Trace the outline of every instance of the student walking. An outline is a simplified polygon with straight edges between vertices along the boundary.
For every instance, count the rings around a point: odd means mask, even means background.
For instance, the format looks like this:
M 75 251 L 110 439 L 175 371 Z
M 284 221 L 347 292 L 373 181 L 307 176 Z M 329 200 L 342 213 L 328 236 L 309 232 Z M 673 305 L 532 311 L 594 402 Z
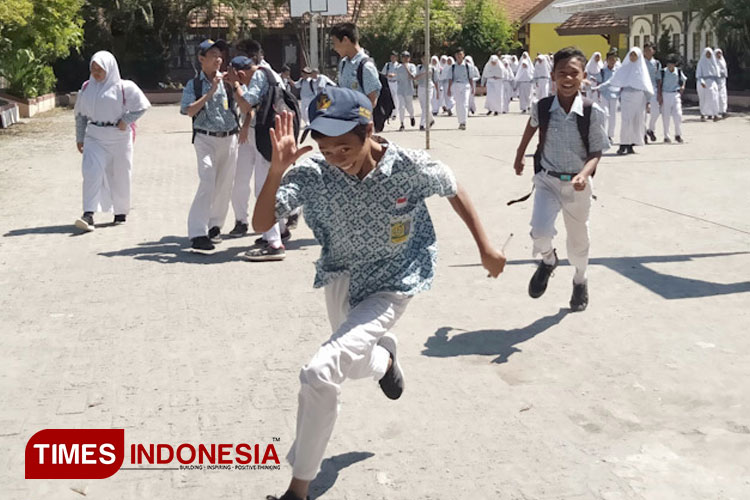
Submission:
M 457 116 L 460 130 L 466 130 L 466 123 L 468 115 L 470 100 L 470 95 L 473 91 L 473 69 L 465 60 L 463 48 L 459 48 L 456 52 L 456 63 L 449 68 L 448 96 L 455 96 L 457 112 Z
M 726 117 L 728 108 L 728 98 L 727 85 L 728 73 L 726 59 L 724 58 L 722 49 L 718 48 L 714 52 L 714 58 L 719 67 L 719 112 L 722 117 Z
M 503 65 L 497 55 L 492 55 L 484 67 L 482 75 L 482 81 L 486 89 L 485 107 L 487 110 L 487 115 L 495 114 L 496 115 L 503 111 L 503 102 L 505 93 L 503 80 L 505 73 Z
M 705 121 L 707 117 L 716 121 L 720 120 L 719 96 L 720 68 L 716 61 L 711 48 L 705 48 L 696 70 L 696 87 L 699 99 L 701 117 L 701 121 Z
M 397 70 L 400 66 L 398 59 L 398 53 L 395 51 L 391 51 L 390 60 L 383 67 L 380 73 L 386 76 L 394 103 L 394 110 L 391 119 L 395 119 L 397 116 L 397 112 L 399 108 L 399 103 Z
M 667 61 L 667 68 L 662 68 L 658 78 L 658 97 L 659 103 L 662 109 L 662 117 L 664 133 L 664 143 L 670 143 L 670 119 L 674 121 L 675 131 L 675 140 L 679 143 L 683 143 L 681 127 L 682 113 L 681 97 L 684 92 L 687 78 L 678 66 L 679 58 L 676 54 L 669 54 Z
M 75 221 L 75 226 L 85 232 L 94 231 L 94 212 L 114 212 L 114 224 L 125 224 L 131 203 L 131 177 L 134 139 L 134 124 L 151 105 L 135 82 L 121 79 L 118 65 L 114 55 L 106 51 L 98 51 L 92 57 L 90 63 L 90 79 L 84 82 L 77 98 L 74 110 L 75 117 L 77 150 L 82 154 L 82 195 L 83 215 Z
M 532 63 L 527 52 L 524 52 L 519 62 L 519 67 L 516 73 L 514 81 L 519 94 L 519 102 L 521 113 L 526 113 L 530 108 L 533 89 L 532 85 L 534 76 L 534 70 L 532 66 Z
M 418 98 L 421 106 L 420 131 L 426 130 L 428 115 L 427 106 L 428 98 L 432 107 L 435 93 L 440 92 L 437 88 L 439 80 L 434 65 L 426 65 L 426 56 L 422 56 L 423 63 L 418 66 L 414 78 L 417 83 Z M 434 119 L 430 115 L 430 126 L 434 125 Z M 430 82 L 428 86 L 426 80 Z
M 660 61 L 654 57 L 655 52 L 655 46 L 653 42 L 644 43 L 643 53 L 646 63 L 653 90 L 657 90 L 657 75 L 661 74 L 662 66 Z M 649 139 L 654 142 L 656 141 L 655 128 L 658 118 L 661 114 L 661 110 L 657 96 L 657 92 L 654 92 L 649 99 L 647 107 L 650 117 L 646 131 L 646 135 L 643 140 L 647 144 Z
M 400 122 L 400 131 L 405 130 L 404 121 L 406 111 L 409 112 L 411 126 L 415 127 L 415 118 L 413 102 L 414 85 L 413 81 L 417 70 L 415 65 L 411 63 L 411 57 L 408 51 L 401 52 L 401 64 L 397 70 L 398 92 L 398 114 Z
M 607 130 L 610 143 L 612 143 L 616 128 L 618 102 L 620 94 L 620 89 L 609 86 L 606 86 L 599 90 L 592 90 L 600 96 L 600 102 L 608 117 L 608 125 Z M 598 76 L 598 87 L 601 87 L 603 83 L 609 82 L 616 71 L 616 61 L 617 49 L 611 49 L 607 55 L 607 64 L 603 67 Z

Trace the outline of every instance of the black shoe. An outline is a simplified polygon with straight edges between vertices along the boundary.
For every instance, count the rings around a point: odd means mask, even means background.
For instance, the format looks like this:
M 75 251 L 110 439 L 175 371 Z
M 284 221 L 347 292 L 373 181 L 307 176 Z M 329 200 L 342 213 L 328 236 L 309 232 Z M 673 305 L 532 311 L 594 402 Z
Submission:
M 206 251 L 211 251 L 215 249 L 215 246 L 207 236 L 199 236 L 201 237 L 192 238 L 191 241 L 192 242 L 191 247 L 193 250 Z
M 272 261 L 278 261 L 283 260 L 286 256 L 285 249 L 283 245 L 277 248 L 274 248 L 266 244 L 266 245 L 254 247 L 247 251 L 244 256 L 247 260 L 255 262 Z
M 118 225 L 118 224 L 122 224 L 126 222 L 126 215 L 124 214 L 116 214 L 114 217 L 113 224 Z
M 634 145 L 628 145 L 627 148 L 627 154 L 635 154 L 634 147 Z
M 299 215 L 298 213 L 294 213 L 296 214 L 292 214 L 287 217 L 286 226 L 289 229 L 296 229 L 298 225 Z
M 421 125 L 420 126 L 419 130 L 421 131 L 425 131 L 425 127 Z
M 95 229 L 93 217 L 93 212 L 84 212 L 80 218 L 75 221 L 75 226 L 80 229 L 86 232 L 90 232 Z
M 684 141 L 681 136 L 676 136 L 675 138 L 676 142 L 680 143 L 680 144 L 684 143 Z
M 545 293 L 549 279 L 555 269 L 558 266 L 559 260 L 554 249 L 553 251 L 556 262 L 552 265 L 545 264 L 543 260 L 538 264 L 538 268 L 532 277 L 529 283 L 528 290 L 529 295 L 533 298 L 539 298 Z
M 247 234 L 249 228 L 247 223 L 244 223 L 238 220 L 235 225 L 233 229 L 229 233 L 229 237 L 239 237 L 243 236 Z
M 453 114 L 452 110 L 448 110 L 448 114 L 449 118 L 451 116 L 453 116 Z
M 380 387 L 386 396 L 392 400 L 396 400 L 400 398 L 404 389 L 404 379 L 403 372 L 397 357 L 397 342 L 395 338 L 389 335 L 380 338 L 377 343 L 389 352 L 391 361 L 391 366 L 386 372 L 379 382 Z
M 493 112 L 492 111 L 488 111 L 486 114 L 486 116 L 488 116 L 492 115 Z
M 411 117 L 410 122 L 412 127 L 416 126 L 415 125 L 415 118 L 413 117 Z
M 266 246 L 268 245 L 268 241 L 263 237 L 258 237 L 254 242 L 255 246 Z M 289 230 L 287 229 L 280 235 L 281 237 L 282 242 L 286 242 L 287 241 L 291 238 L 291 234 Z
M 401 123 L 399 130 L 400 131 L 404 131 L 405 129 L 405 127 L 403 123 Z
M 494 116 L 498 116 L 500 114 L 498 112 L 494 112 Z
M 649 139 L 648 132 L 645 136 L 644 134 L 644 144 L 648 145 L 649 141 Z
M 433 120 L 431 120 L 430 124 L 430 128 L 432 128 L 434 126 L 435 122 L 434 118 Z
M 310 500 L 310 497 L 308 496 L 304 499 L 302 499 L 293 494 L 291 491 L 287 491 L 281 497 L 277 497 L 272 495 L 268 495 L 265 500 Z
M 721 117 L 717 115 L 718 116 L 714 116 L 713 119 L 714 122 L 717 122 L 721 120 Z
M 665 137 L 664 142 L 664 143 L 668 144 L 672 142 L 670 138 L 669 137 Z
M 223 242 L 222 238 L 220 234 L 220 228 L 217 226 L 211 227 L 208 233 L 208 237 L 212 243 L 217 244 Z
M 647 134 L 653 143 L 657 141 L 657 139 L 654 131 L 650 130 L 648 132 L 647 130 Z
M 620 145 L 616 153 L 618 155 L 623 155 L 627 154 L 628 151 L 627 150 L 628 146 L 624 145 Z
M 573 292 L 570 301 L 570 307 L 573 312 L 577 312 L 584 311 L 587 307 L 589 301 L 587 283 L 585 282 L 581 284 L 573 284 Z

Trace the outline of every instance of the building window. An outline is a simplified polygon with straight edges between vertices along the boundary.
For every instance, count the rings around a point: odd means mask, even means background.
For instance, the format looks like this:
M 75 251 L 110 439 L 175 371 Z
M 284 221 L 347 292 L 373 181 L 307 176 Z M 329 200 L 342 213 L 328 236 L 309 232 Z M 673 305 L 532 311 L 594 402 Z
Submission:
M 699 60 L 700 48 L 700 41 L 701 39 L 700 32 L 694 32 L 693 35 L 693 44 L 692 59 L 695 61 Z
M 713 47 L 713 33 L 707 32 L 705 36 L 706 43 L 705 44 L 706 47 Z
M 650 35 L 644 35 L 644 44 L 649 42 L 650 40 Z
M 640 36 L 636 35 L 635 34 L 633 41 L 633 47 L 639 47 L 640 45 Z
M 676 33 L 672 34 L 672 45 L 675 50 L 680 50 L 681 46 L 680 34 Z

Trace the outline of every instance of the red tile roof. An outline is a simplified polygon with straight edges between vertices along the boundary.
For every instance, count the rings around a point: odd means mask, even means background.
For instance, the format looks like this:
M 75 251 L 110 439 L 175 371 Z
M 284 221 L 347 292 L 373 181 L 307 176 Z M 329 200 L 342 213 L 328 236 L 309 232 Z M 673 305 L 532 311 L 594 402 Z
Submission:
M 618 17 L 611 13 L 592 13 L 580 12 L 573 15 L 555 29 L 561 35 L 605 34 L 608 33 L 628 33 L 628 19 Z

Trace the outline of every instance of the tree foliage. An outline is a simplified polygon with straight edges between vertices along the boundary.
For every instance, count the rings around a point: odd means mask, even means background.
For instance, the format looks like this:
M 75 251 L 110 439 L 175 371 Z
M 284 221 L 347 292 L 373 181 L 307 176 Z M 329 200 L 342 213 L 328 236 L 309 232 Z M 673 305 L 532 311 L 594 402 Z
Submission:
M 503 12 L 494 0 L 467 0 L 462 14 L 462 28 L 458 42 L 468 54 L 472 55 L 477 65 L 484 65 L 491 55 L 500 51 L 507 52 L 518 46 L 513 40 L 515 29 L 513 24 L 509 22 Z
M 84 0 L 36 0 L 29 2 L 22 0 L 0 0 L 0 15 L 5 16 L 0 27 L 0 74 L 8 80 L 10 93 L 23 97 L 34 97 L 50 91 L 54 88 L 55 78 L 50 65 L 55 59 L 66 56 L 72 48 L 81 46 L 83 35 L 81 27 L 82 23 L 78 15 Z

